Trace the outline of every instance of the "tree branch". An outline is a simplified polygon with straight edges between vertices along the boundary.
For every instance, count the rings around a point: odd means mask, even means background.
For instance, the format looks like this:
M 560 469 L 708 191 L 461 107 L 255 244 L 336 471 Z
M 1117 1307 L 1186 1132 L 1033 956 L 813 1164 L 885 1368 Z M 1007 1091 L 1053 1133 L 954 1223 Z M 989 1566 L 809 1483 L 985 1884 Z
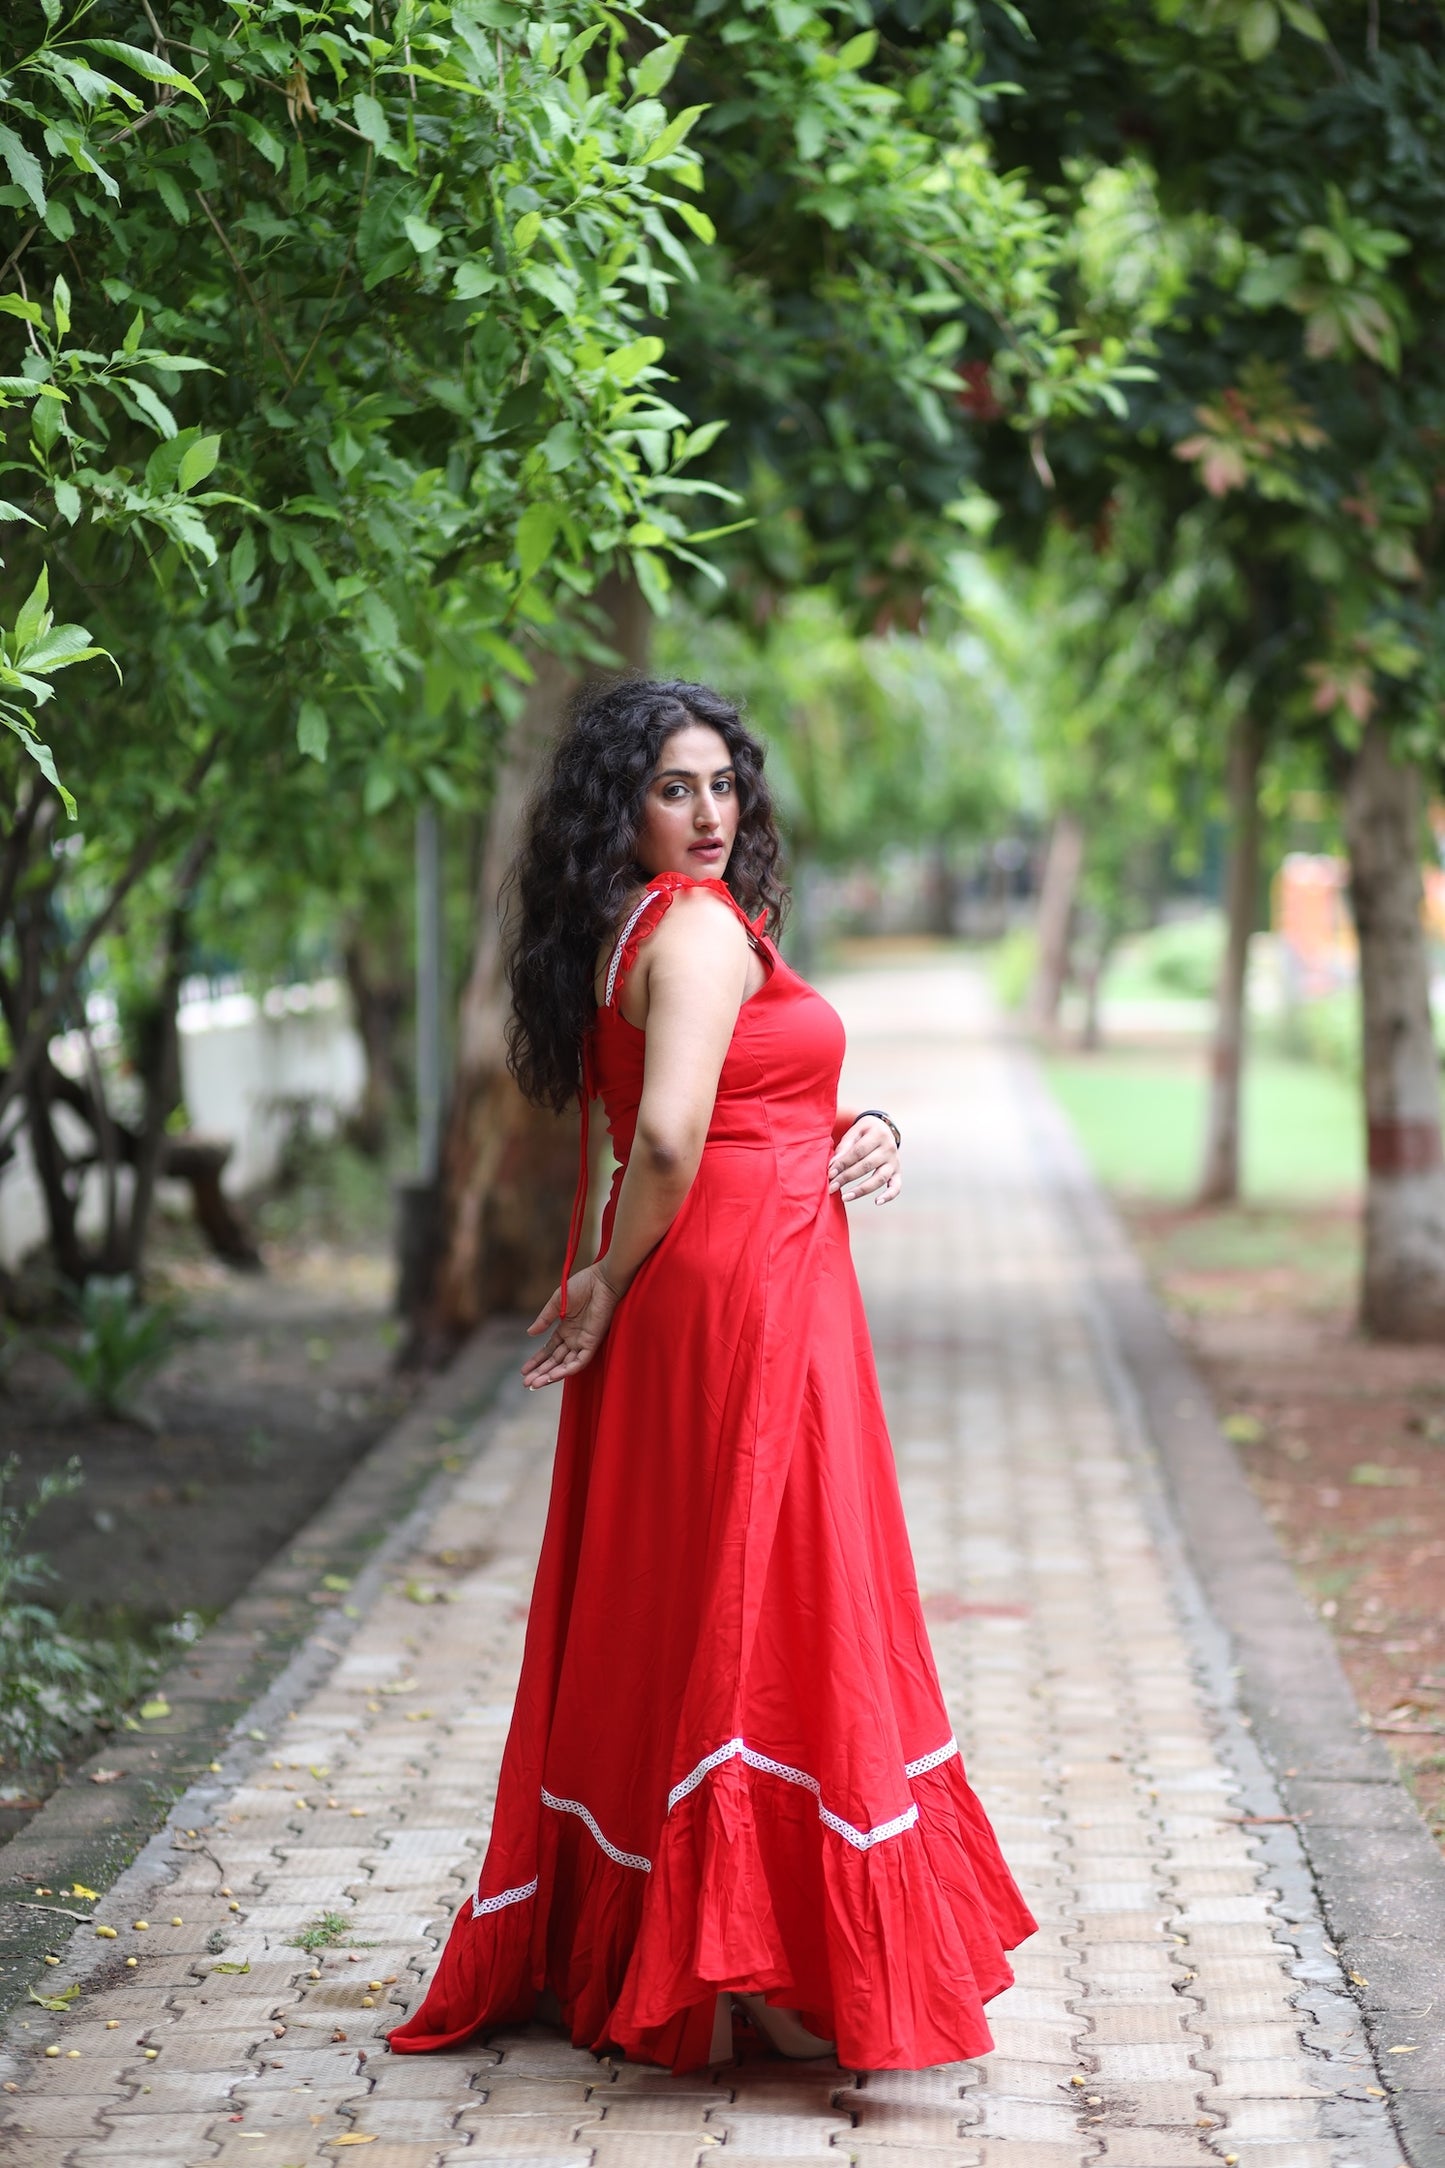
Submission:
M 222 247 L 256 315 L 263 336 L 275 354 L 289 389 L 295 381 L 286 355 L 272 330 L 264 309 L 247 275 L 205 193 L 198 190 L 196 196 Z
M 0 269 L 0 280 L 2 280 L 17 263 L 37 231 L 39 224 L 33 224 L 23 234 Z
M 13 1064 L 0 1082 L 0 1115 L 24 1087 L 57 1022 L 76 989 L 83 966 L 95 944 L 116 920 L 124 901 L 173 835 L 175 824 L 158 824 L 136 848 L 106 901 L 74 943 L 70 955 L 47 999 L 28 1020 L 26 1043 L 15 1047 Z M 221 747 L 219 731 L 199 756 L 182 787 L 187 800 L 195 793 Z
M 0 858 L 0 927 L 7 922 L 15 892 L 26 856 L 31 833 L 35 825 L 45 787 L 37 780 L 32 786 L 25 801 L 16 814 L 6 835 Z

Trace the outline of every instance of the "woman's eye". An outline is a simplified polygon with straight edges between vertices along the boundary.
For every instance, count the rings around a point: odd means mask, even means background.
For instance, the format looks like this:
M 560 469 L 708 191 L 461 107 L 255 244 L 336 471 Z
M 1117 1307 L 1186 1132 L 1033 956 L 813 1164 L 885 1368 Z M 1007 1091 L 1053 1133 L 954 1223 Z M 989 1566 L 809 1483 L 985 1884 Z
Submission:
M 713 785 L 716 795 L 731 795 L 734 786 L 731 778 L 721 778 Z

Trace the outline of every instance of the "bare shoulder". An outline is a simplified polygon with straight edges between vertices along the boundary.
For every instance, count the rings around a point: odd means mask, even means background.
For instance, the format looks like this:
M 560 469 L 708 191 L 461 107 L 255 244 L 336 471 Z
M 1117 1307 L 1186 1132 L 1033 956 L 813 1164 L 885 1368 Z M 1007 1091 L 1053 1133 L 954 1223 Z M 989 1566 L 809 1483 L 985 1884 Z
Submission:
M 659 923 L 650 943 L 657 960 L 680 964 L 704 962 L 714 967 L 721 959 L 744 956 L 749 948 L 748 935 L 732 907 L 720 896 L 706 888 L 699 886 L 680 889 Z

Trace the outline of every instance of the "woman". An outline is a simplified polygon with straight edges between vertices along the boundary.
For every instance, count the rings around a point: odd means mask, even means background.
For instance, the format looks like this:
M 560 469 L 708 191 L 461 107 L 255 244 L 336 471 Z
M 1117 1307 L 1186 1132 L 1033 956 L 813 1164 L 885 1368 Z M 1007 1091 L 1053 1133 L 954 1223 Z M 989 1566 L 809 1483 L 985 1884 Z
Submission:
M 853 2068 L 916 2068 L 977 2055 L 992 2046 L 981 2006 L 1013 1978 L 1004 1953 L 1034 1928 L 963 1773 L 928 1646 L 843 1207 L 899 1195 L 899 1134 L 888 1116 L 836 1108 L 844 1034 L 833 1009 L 782 962 L 773 940 L 784 905 L 762 750 L 721 696 L 696 684 L 627 682 L 594 697 L 560 743 L 521 857 L 510 955 L 512 1068 L 528 1097 L 555 1107 L 601 1095 L 619 1162 L 595 1263 L 573 1272 L 582 1186 L 561 1285 L 530 1330 L 546 1339 L 523 1368 L 532 1389 L 565 1380 L 553 1489 L 493 1828 L 477 1895 L 462 1906 L 426 2000 L 390 2042 L 403 2052 L 445 2047 L 485 2027 L 558 2010 L 575 2043 L 685 2070 L 729 2057 L 734 2001 L 787 2054 L 831 2053 Z

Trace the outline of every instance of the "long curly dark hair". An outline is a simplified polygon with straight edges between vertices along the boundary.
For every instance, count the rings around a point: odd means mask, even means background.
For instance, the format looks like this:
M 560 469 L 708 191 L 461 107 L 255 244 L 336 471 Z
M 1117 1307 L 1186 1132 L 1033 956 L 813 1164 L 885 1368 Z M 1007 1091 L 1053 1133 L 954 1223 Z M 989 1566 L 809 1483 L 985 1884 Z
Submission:
M 599 949 L 616 934 L 624 900 L 646 877 L 633 858 L 646 788 L 669 735 L 696 723 L 712 728 L 724 739 L 738 780 L 739 826 L 724 880 L 750 917 L 764 912 L 769 933 L 781 927 L 788 896 L 778 876 L 780 845 L 764 773 L 765 750 L 744 726 L 736 706 L 708 687 L 683 681 L 626 680 L 585 696 L 554 752 L 549 771 L 530 809 L 526 838 L 511 875 L 506 947 L 512 1014 L 507 1028 L 508 1066 L 529 1101 L 562 1111 L 577 1091 L 582 1037 L 595 1015 L 594 982 Z

